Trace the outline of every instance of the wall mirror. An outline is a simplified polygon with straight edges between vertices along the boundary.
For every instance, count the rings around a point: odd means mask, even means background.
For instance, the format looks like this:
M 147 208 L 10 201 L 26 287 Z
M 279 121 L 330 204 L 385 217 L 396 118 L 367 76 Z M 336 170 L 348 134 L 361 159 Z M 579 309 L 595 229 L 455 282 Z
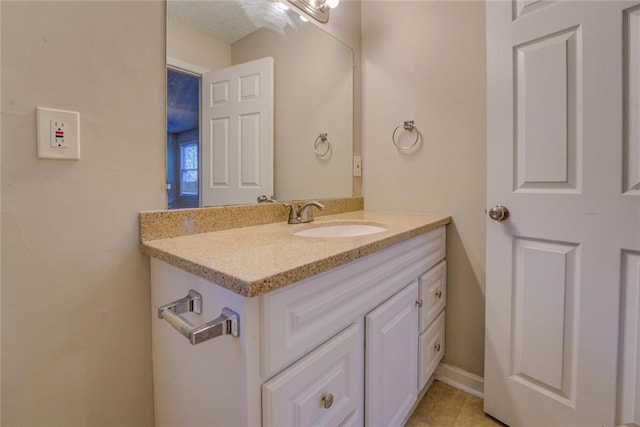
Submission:
M 254 25 L 255 16 L 249 18 L 238 0 L 169 0 L 167 4 L 167 173 L 169 208 L 255 203 L 258 195 L 263 194 L 278 200 L 337 197 L 351 197 L 353 193 L 352 163 L 353 153 L 353 49 L 310 22 L 303 22 L 295 11 L 285 11 L 295 27 L 280 31 L 270 28 L 268 17 Z M 262 99 L 257 110 L 247 109 L 248 101 Z M 263 97 L 270 94 L 273 98 L 263 101 Z

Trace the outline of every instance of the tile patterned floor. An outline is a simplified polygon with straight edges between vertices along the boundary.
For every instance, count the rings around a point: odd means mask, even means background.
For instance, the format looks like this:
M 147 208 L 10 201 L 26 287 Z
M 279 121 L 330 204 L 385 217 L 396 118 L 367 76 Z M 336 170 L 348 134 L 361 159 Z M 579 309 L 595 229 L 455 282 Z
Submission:
M 483 401 L 479 398 L 435 380 L 429 390 L 407 423 L 405 427 L 503 427 L 506 426 L 483 412 Z

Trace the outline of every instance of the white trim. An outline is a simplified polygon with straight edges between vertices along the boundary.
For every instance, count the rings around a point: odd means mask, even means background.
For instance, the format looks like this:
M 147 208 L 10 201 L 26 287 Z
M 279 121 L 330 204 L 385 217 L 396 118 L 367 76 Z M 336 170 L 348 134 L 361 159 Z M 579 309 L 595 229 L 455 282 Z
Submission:
M 180 70 L 199 75 L 202 75 L 213 70 L 186 62 L 179 59 L 167 56 L 166 60 L 167 64 L 167 67 Z
M 435 379 L 439 381 L 466 392 L 480 398 L 484 398 L 484 378 L 462 369 L 441 362 L 436 369 L 435 374 Z

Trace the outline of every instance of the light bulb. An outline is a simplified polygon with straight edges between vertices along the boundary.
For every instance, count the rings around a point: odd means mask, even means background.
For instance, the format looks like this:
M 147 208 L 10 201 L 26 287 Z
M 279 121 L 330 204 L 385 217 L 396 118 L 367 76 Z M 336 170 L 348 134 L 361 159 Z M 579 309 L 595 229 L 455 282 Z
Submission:
M 333 9 L 334 8 L 335 8 L 339 5 L 339 1 L 341 0 L 326 0 L 325 4 L 329 7 Z

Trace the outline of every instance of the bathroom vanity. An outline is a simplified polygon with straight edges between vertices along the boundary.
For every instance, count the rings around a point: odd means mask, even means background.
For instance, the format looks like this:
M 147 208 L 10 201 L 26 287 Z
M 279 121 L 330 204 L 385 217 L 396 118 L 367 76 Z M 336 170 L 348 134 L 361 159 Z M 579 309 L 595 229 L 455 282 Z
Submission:
M 400 426 L 407 420 L 443 355 L 446 294 L 445 226 L 450 218 L 360 211 L 318 218 L 314 223 L 294 226 L 278 223 L 143 241 L 143 251 L 151 256 L 152 317 L 155 425 L 275 426 L 338 425 Z M 238 314 L 239 337 L 226 335 L 194 345 L 157 314 L 157 308 L 186 296 L 191 289 L 202 295 L 202 314 L 186 313 L 181 315 L 197 326 L 218 317 L 224 308 Z M 304 237 L 294 234 L 303 229 L 350 224 L 379 226 L 385 229 L 374 234 L 350 237 Z

